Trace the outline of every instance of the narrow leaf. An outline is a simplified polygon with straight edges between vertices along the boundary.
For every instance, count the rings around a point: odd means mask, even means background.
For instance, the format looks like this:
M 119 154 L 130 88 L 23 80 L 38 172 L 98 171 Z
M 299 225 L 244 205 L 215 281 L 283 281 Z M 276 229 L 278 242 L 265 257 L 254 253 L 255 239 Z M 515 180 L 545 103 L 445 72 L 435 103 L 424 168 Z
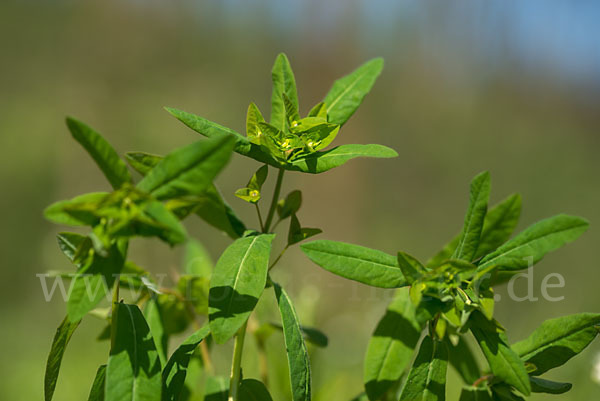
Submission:
M 89 204 L 95 204 L 109 195 L 107 192 L 95 192 L 78 196 L 71 199 L 56 202 L 47 207 L 44 211 L 45 218 L 55 223 L 59 224 L 75 226 L 92 226 L 97 224 L 99 220 L 97 217 L 92 214 L 79 212 L 73 207 Z
M 238 397 L 239 397 L 239 401 L 273 401 L 265 385 L 261 382 L 257 380 L 253 379 L 243 379 L 240 385 Z
M 379 400 L 402 376 L 412 358 L 414 350 L 420 338 L 421 328 L 415 317 L 415 308 L 409 297 L 407 289 L 399 289 L 387 309 L 385 314 L 378 324 L 369 342 L 365 359 L 364 372 L 365 389 L 370 400 Z
M 399 251 L 398 254 L 398 261 L 399 267 L 407 281 L 411 284 L 422 277 L 426 272 L 425 268 L 417 259 L 406 253 Z
M 68 127 L 74 139 L 81 144 L 94 160 L 100 168 L 114 189 L 118 189 L 125 183 L 132 182 L 132 178 L 126 165 L 114 149 L 100 134 L 81 122 L 69 117 L 66 121 Z
M 537 377 L 530 377 L 532 389 L 532 392 L 537 393 L 562 394 L 568 392 L 572 387 L 572 383 L 564 383 L 547 380 Z
M 383 252 L 356 245 L 326 240 L 318 240 L 301 245 L 302 250 L 312 261 L 321 267 L 337 275 L 369 285 L 384 288 L 396 288 L 406 286 L 407 282 L 399 267 L 397 258 Z
M 281 316 L 288 362 L 292 392 L 292 401 L 311 401 L 311 373 L 308 352 L 302 334 L 298 317 L 291 301 L 286 292 L 276 283 L 274 286 Z
M 431 339 L 428 335 L 423 340 L 416 358 L 410 371 L 406 382 L 400 396 L 400 401 L 440 401 L 445 400 L 445 388 L 448 356 L 445 344 Z
M 181 394 L 184 387 L 185 380 L 187 373 L 187 369 L 191 358 L 198 344 L 208 336 L 209 332 L 208 326 L 204 326 L 185 340 L 174 352 L 169 359 L 162 373 L 163 386 L 162 401 L 176 401 L 180 400 Z
M 349 119 L 361 103 L 366 94 L 370 91 L 376 80 L 382 71 L 384 62 L 380 57 L 367 62 L 348 75 L 335 81 L 332 87 L 326 96 L 324 102 L 327 107 L 328 120 L 332 123 L 342 125 Z
M 67 257 L 71 262 L 73 262 L 77 253 L 77 251 L 86 238 L 86 236 L 80 234 L 67 232 L 62 232 L 57 235 L 58 244 L 61 250 Z
M 294 160 L 289 164 L 285 164 L 284 169 L 293 170 L 316 174 L 321 173 L 342 165 L 352 159 L 360 157 L 387 158 L 392 158 L 398 156 L 397 152 L 392 149 L 382 145 L 371 144 L 365 145 L 354 144 L 352 145 L 343 145 L 324 151 L 315 152 L 303 157 Z
M 108 365 L 101 365 L 97 370 L 95 378 L 91 388 L 90 393 L 88 397 L 88 401 L 104 401 L 105 392 L 106 366 Z
M 116 324 L 115 342 L 110 354 L 106 371 L 106 382 L 105 387 L 106 399 L 110 401 L 161 401 L 161 366 L 158 354 L 148 326 L 138 306 L 121 303 L 117 307 L 116 320 L 112 323 Z
M 271 116 L 270 123 L 278 129 L 284 132 L 286 125 L 286 112 L 283 94 L 287 96 L 291 104 L 298 110 L 298 98 L 295 79 L 290 63 L 285 54 L 281 53 L 276 58 L 272 71 L 272 76 L 273 86 L 271 100 Z
M 492 266 L 497 266 L 503 270 L 520 270 L 538 262 L 548 253 L 555 250 L 576 239 L 587 230 L 589 223 L 583 218 L 561 214 L 541 221 L 531 226 L 493 252 L 484 257 L 479 264 L 478 270 L 482 270 Z
M 47 361 L 44 382 L 44 391 L 45 401 L 51 401 L 54 393 L 58 377 L 63 356 L 67 346 L 76 328 L 79 326 L 80 320 L 72 322 L 66 316 L 56 331 Z
M 581 313 L 548 320 L 544 322 L 525 340 L 515 343 L 512 347 L 523 360 L 536 367 L 530 374 L 538 376 L 553 368 L 560 366 L 585 349 L 597 336 L 600 326 L 600 314 L 586 313 Z
M 478 248 L 485 219 L 491 186 L 490 181 L 490 174 L 486 171 L 478 175 L 472 180 L 470 190 L 470 200 L 468 209 L 466 214 L 462 233 L 457 246 L 453 254 L 453 258 L 469 261 L 473 260 Z
M 219 345 L 231 338 L 247 319 L 254 308 L 265 286 L 272 241 L 275 235 L 269 234 L 263 234 L 238 239 L 225 250 L 216 265 L 210 282 L 209 305 L 209 317 L 212 336 Z
M 142 152 L 127 152 L 124 157 L 131 167 L 139 173 L 144 176 L 155 166 L 164 158 L 158 155 L 150 154 Z
M 156 296 L 152 296 L 146 303 L 144 310 L 144 316 L 148 325 L 152 337 L 155 343 L 155 347 L 160 358 L 161 366 L 165 366 L 167 361 L 168 343 L 169 338 L 168 334 L 165 330 L 158 301 Z

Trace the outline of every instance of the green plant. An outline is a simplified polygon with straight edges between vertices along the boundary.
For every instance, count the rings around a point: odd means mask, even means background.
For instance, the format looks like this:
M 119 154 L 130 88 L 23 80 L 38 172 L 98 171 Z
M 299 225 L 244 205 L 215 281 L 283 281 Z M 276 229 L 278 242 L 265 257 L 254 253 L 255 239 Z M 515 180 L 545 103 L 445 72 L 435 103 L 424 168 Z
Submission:
M 264 366 L 265 338 L 280 330 L 284 337 L 293 401 L 311 400 L 311 372 L 306 341 L 324 347 L 328 338 L 317 329 L 302 327 L 286 290 L 272 280 L 271 272 L 288 248 L 322 232 L 317 228 L 302 227 L 297 215 L 303 199 L 298 189 L 280 197 L 285 171 L 317 174 L 335 168 L 356 157 L 396 157 L 396 152 L 382 145 L 344 145 L 328 148 L 374 84 L 383 66 L 382 59 L 371 60 L 335 83 L 323 101 L 312 108 L 304 119 L 300 115 L 295 80 L 287 58 L 279 54 L 272 71 L 273 85 L 270 122 L 266 122 L 257 106 L 251 103 L 247 111 L 246 136 L 195 115 L 171 108 L 166 110 L 189 127 L 208 138 L 161 156 L 140 152 L 126 153 L 125 159 L 143 178 L 136 183 L 118 153 L 96 131 L 73 119 L 66 119 L 72 135 L 94 159 L 112 186 L 112 192 L 94 192 L 52 204 L 44 213 L 54 223 L 91 228 L 87 235 L 68 232 L 58 234 L 59 247 L 78 270 L 58 275 L 71 280 L 66 316 L 56 332 L 46 367 L 45 400 L 52 400 L 65 347 L 84 316 L 93 315 L 106 320 L 106 328 L 98 338 L 110 340 L 109 362 L 99 367 L 90 392 L 89 400 L 271 400 Z M 445 397 L 444 385 L 448 361 L 457 368 L 467 385 L 460 400 L 521 399 L 515 391 L 527 396 L 533 391 L 566 392 L 571 385 L 546 381 L 538 377 L 581 351 L 596 337 L 600 314 L 580 314 L 546 322 L 528 340 L 509 346 L 502 326 L 493 319 L 493 286 L 541 259 L 545 254 L 578 237 L 588 226 L 583 219 L 562 215 L 540 222 L 509 240 L 520 213 L 520 198 L 515 194 L 487 212 L 490 188 L 489 173 L 476 176 L 471 187 L 471 201 L 462 233 L 424 265 L 403 251 L 397 257 L 356 245 L 324 240 L 306 242 L 300 247 L 312 261 L 335 274 L 380 288 L 400 288 L 370 340 L 365 365 L 365 393 L 356 399 L 393 399 L 408 400 L 439 400 Z M 127 258 L 129 240 L 139 237 L 156 237 L 173 246 L 185 244 L 187 263 L 174 288 L 163 286 L 155 277 Z M 259 229 L 246 228 L 212 182 L 227 163 L 233 151 L 264 164 L 235 195 L 256 208 Z M 180 221 L 195 214 L 233 240 L 213 266 L 201 244 L 190 238 Z M 247 331 L 256 338 L 261 359 L 261 381 L 242 377 L 241 364 Z M 266 289 L 273 289 L 282 323 L 257 322 L 252 312 Z M 230 378 L 216 377 L 210 360 L 219 345 L 234 339 Z M 463 336 L 471 331 L 489 363 L 489 369 L 481 371 Z M 271 168 L 277 170 L 273 195 L 263 221 L 260 205 L 265 198 L 262 189 Z M 280 253 L 270 262 L 276 226 L 289 218 L 290 225 Z M 193 327 L 193 333 L 170 353 L 170 338 Z M 205 374 L 199 395 L 190 383 L 200 368 Z M 102 309 L 97 306 L 106 295 L 112 298 L 111 308 Z M 405 372 L 420 341 L 419 351 L 410 371 Z M 125 304 L 123 290 L 127 288 L 131 302 Z

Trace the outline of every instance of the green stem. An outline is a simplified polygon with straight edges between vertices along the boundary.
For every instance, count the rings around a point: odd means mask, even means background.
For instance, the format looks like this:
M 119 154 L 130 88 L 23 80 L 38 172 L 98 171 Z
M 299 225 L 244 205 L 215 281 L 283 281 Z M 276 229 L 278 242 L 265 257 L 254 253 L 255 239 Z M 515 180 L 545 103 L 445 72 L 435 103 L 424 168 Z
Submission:
M 234 346 L 234 351 L 232 365 L 230 384 L 229 395 L 229 401 L 238 401 L 238 392 L 241 379 L 241 363 L 245 336 L 247 325 L 247 320 L 236 334 Z
M 255 205 L 257 213 L 260 226 L 261 232 L 264 232 L 264 226 L 261 215 L 259 205 L 258 207 L 258 203 L 255 203 Z
M 119 301 L 120 279 L 120 275 L 117 275 L 115 283 L 115 287 L 113 291 L 112 305 L 111 324 L 111 350 L 114 349 L 116 338 L 117 311 Z
M 280 167 L 277 179 L 271 204 L 265 224 L 263 232 L 269 232 L 270 227 L 273 219 L 277 203 L 280 195 L 283 178 L 285 170 Z

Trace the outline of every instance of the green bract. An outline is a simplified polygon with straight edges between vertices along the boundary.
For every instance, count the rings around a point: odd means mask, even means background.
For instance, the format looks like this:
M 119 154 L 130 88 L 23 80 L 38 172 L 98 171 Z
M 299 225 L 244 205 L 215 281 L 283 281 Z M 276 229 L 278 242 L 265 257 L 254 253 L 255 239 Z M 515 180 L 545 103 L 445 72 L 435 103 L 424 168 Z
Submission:
M 547 380 L 540 375 L 563 364 L 586 348 L 598 334 L 600 314 L 582 313 L 546 321 L 526 339 L 511 345 L 504 328 L 494 317 L 494 287 L 582 234 L 589 224 L 580 217 L 560 215 L 540 221 L 511 238 L 520 216 L 521 197 L 513 194 L 488 210 L 491 182 L 487 171 L 473 178 L 463 229 L 425 264 L 404 250 L 392 254 L 343 242 L 322 239 L 306 241 L 323 231 L 301 224 L 302 192 L 295 188 L 282 194 L 285 172 L 322 173 L 358 157 L 396 157 L 396 151 L 381 145 L 332 144 L 382 72 L 383 61 L 375 58 L 334 83 L 325 98 L 307 112 L 300 109 L 294 73 L 286 56 L 280 53 L 272 69 L 273 83 L 269 121 L 252 102 L 246 113 L 246 134 L 241 134 L 201 117 L 172 108 L 166 110 L 206 138 L 160 156 L 143 152 L 126 152 L 124 161 L 99 133 L 73 118 L 66 119 L 69 131 L 102 170 L 109 187 L 54 203 L 45 210 L 45 217 L 55 223 L 89 229 L 87 233 L 60 232 L 57 237 L 59 247 L 74 268 L 52 272 L 54 279 L 70 279 L 65 314 L 52 342 L 44 381 L 45 401 L 52 401 L 66 348 L 81 321 L 92 315 L 105 323 L 98 340 L 111 340 L 107 361 L 100 361 L 95 377 L 90 380 L 89 401 L 239 401 L 284 399 L 310 401 L 313 393 L 310 357 L 314 347 L 327 347 L 329 340 L 318 328 L 304 326 L 290 294 L 270 276 L 288 248 L 297 244 L 309 259 L 331 273 L 363 284 L 396 291 L 369 341 L 364 364 L 364 390 L 354 401 L 424 400 L 437 401 L 446 399 L 446 375 L 449 363 L 465 382 L 459 400 L 520 400 L 532 393 L 563 394 L 572 384 Z M 139 237 L 154 237 L 172 246 L 185 245 L 183 262 L 170 287 L 128 258 L 129 243 Z M 201 243 L 189 236 L 182 221 L 193 215 L 232 240 L 215 263 Z M 259 162 L 251 176 L 238 178 L 237 192 L 223 195 L 214 183 L 234 151 Z M 274 392 L 268 367 L 270 353 L 286 354 L 287 364 L 285 375 L 289 394 L 283 396 Z M 241 374 L 245 342 L 249 335 L 255 340 L 260 379 Z M 234 342 L 230 377 L 218 375 L 211 359 L 229 339 Z M 234 195 L 257 212 L 256 222 L 242 221 L 225 199 Z M 268 295 L 265 301 L 278 309 L 279 317 L 264 321 L 254 309 L 272 286 L 275 297 Z M 285 347 L 271 351 L 268 337 L 279 335 Z M 269 178 L 275 180 L 272 197 L 262 189 Z M 113 299 L 109 309 L 100 304 L 106 299 Z M 173 347 L 173 337 L 186 338 Z M 127 163 L 137 173 L 138 179 L 128 170 Z M 123 302 L 124 292 L 133 300 Z

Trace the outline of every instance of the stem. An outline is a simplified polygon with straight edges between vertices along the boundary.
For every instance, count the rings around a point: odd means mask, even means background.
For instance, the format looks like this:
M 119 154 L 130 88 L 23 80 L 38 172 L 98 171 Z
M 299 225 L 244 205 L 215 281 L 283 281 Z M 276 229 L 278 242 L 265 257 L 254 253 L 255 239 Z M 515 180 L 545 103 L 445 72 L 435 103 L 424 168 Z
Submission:
M 241 379 L 241 362 L 244 342 L 247 325 L 247 320 L 239 330 L 235 338 L 233 360 L 232 365 L 230 385 L 229 394 L 229 401 L 238 401 L 238 391 Z
M 264 227 L 261 215 L 259 205 L 258 207 L 258 203 L 255 203 L 255 205 L 257 213 L 260 226 L 261 232 L 265 232 Z
M 473 387 L 477 387 L 482 383 L 492 378 L 494 376 L 490 375 L 484 375 L 475 381 L 472 385 Z
M 271 225 L 276 207 L 280 194 L 283 178 L 285 170 L 280 167 L 275 188 L 271 204 L 265 224 L 263 232 L 268 232 Z
M 111 326 L 111 350 L 114 349 L 115 344 L 116 340 L 116 333 L 117 315 L 117 311 L 119 300 L 120 279 L 120 275 L 117 275 L 115 283 L 115 287 L 113 291 L 112 305 Z
M 282 257 L 283 255 L 289 247 L 289 244 L 285 246 L 285 247 L 278 256 L 268 269 L 269 272 L 279 261 Z

